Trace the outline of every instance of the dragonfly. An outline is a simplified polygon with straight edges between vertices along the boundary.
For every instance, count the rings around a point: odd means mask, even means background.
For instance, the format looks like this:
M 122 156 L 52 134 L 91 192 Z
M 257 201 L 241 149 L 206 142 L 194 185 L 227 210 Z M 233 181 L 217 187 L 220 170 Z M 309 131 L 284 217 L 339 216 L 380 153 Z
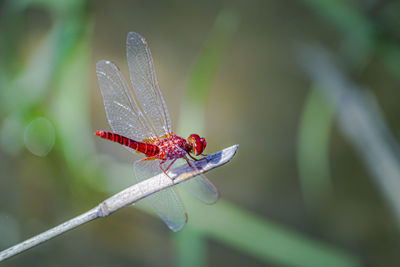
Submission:
M 96 65 L 96 72 L 100 89 L 103 99 L 107 118 L 112 131 L 96 130 L 96 136 L 121 144 L 129 150 L 144 155 L 142 159 L 135 161 L 133 165 L 134 175 L 138 183 L 159 174 L 169 177 L 169 171 L 173 168 L 186 164 L 195 169 L 193 162 L 197 160 L 196 156 L 202 155 L 207 144 L 205 138 L 193 133 L 186 139 L 174 134 L 167 106 L 159 87 L 154 69 L 152 56 L 147 41 L 140 34 L 129 31 L 126 42 L 126 49 L 130 78 L 130 87 L 117 66 L 110 61 L 100 60 Z M 175 185 L 144 198 L 172 231 L 180 231 L 186 225 L 188 217 Z M 216 188 L 204 175 L 201 174 L 181 184 L 188 192 L 207 204 L 213 204 L 218 200 L 219 194 Z

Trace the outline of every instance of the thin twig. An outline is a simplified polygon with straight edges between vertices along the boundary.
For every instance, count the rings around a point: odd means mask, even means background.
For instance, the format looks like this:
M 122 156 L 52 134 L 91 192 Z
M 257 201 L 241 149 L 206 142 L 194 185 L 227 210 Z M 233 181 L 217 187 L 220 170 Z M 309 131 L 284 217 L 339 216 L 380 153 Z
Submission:
M 121 208 L 132 204 L 154 193 L 176 184 L 178 184 L 199 174 L 207 172 L 228 162 L 234 155 L 239 145 L 234 145 L 218 152 L 207 156 L 193 163 L 199 169 L 194 169 L 186 165 L 181 166 L 169 171 L 169 174 L 173 180 L 161 174 L 153 177 L 127 188 L 107 199 L 91 210 L 47 231 L 40 234 L 20 243 L 1 252 L 0 253 L 0 262 L 59 235 L 78 226 L 98 218 L 105 217 Z

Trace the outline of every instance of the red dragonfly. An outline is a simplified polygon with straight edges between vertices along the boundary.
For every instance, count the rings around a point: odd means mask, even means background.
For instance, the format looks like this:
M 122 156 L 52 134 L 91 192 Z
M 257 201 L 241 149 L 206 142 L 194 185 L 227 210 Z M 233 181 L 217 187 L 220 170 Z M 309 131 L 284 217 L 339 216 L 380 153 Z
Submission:
M 168 176 L 169 168 L 187 164 L 194 168 L 190 161 L 197 160 L 192 156 L 198 156 L 202 154 L 207 144 L 204 138 L 192 133 L 186 140 L 174 134 L 172 130 L 170 118 L 166 104 L 159 88 L 154 69 L 150 49 L 145 39 L 139 33 L 129 32 L 127 38 L 127 57 L 132 88 L 128 86 L 117 66 L 110 61 L 100 60 L 96 66 L 96 71 L 108 121 L 113 132 L 105 131 L 96 131 L 96 135 L 102 138 L 117 142 L 133 152 L 142 153 L 146 157 L 134 163 L 134 172 L 137 183 L 161 173 Z M 149 196 L 146 199 L 171 230 L 178 231 L 184 227 L 187 221 L 187 216 L 184 206 L 174 186 L 163 190 Z M 217 201 L 219 196 L 216 188 L 206 177 L 200 175 L 183 183 L 182 186 L 195 196 L 207 204 L 211 204 Z

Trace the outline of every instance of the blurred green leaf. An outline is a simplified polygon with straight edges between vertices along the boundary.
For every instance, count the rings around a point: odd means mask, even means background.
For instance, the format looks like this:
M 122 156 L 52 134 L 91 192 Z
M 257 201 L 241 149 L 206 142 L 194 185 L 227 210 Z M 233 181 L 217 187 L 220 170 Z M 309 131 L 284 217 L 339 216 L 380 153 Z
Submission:
M 39 7 L 45 9 L 51 13 L 55 14 L 55 15 L 69 12 L 82 10 L 82 6 L 86 5 L 87 1 L 77 0 L 21 0 L 17 1 L 9 1 L 10 5 L 10 9 L 16 11 L 21 11 L 29 7 Z
M 398 44 L 382 44 L 382 46 L 380 50 L 384 61 L 389 70 L 396 75 L 397 78 L 400 79 L 400 49 Z
M 229 9 L 223 9 L 219 14 L 204 45 L 202 50 L 198 56 L 189 77 L 181 107 L 179 122 L 179 133 L 184 136 L 188 136 L 194 129 L 200 135 L 204 134 L 205 116 L 205 108 L 207 104 L 210 89 L 214 78 L 222 61 L 224 55 L 236 32 L 240 20 L 236 11 Z
M 364 41 L 371 38 L 373 33 L 375 29 L 373 25 L 365 17 L 359 9 L 357 9 L 351 1 L 341 0 L 327 0 L 323 1 L 315 0 L 302 0 L 310 6 L 313 7 L 318 14 L 337 26 L 337 28 L 356 39 Z
M 325 100 L 318 89 L 312 88 L 308 94 L 300 120 L 297 144 L 297 158 L 299 173 L 303 196 L 307 207 L 315 211 L 322 207 L 318 206 L 323 204 L 332 193 L 329 162 L 329 154 L 330 136 L 334 112 L 331 103 Z
M 343 54 L 345 59 L 350 59 L 350 62 L 357 68 L 363 67 L 363 65 L 373 57 L 375 53 L 383 59 L 388 70 L 395 74 L 397 78 L 400 78 L 400 47 L 397 41 L 398 30 L 392 32 L 383 26 L 382 19 L 377 19 L 380 9 L 378 8 L 378 13 L 373 16 L 369 16 L 367 12 L 357 7 L 354 2 L 342 0 L 329 0 L 325 1 L 311 0 L 302 0 L 307 4 L 314 9 L 320 16 L 328 21 L 343 33 L 345 37 L 344 40 Z M 396 29 L 396 24 L 398 24 L 398 14 L 400 10 L 400 5 L 395 2 L 389 2 L 382 5 L 387 8 L 382 9 L 382 17 L 389 19 L 394 25 L 388 28 Z
M 187 266 L 198 267 L 207 266 L 207 262 L 205 257 L 207 249 L 207 245 L 204 234 L 199 232 L 194 228 L 189 225 L 187 225 L 184 230 L 174 234 L 173 239 L 174 239 L 176 254 L 177 252 L 177 259 L 178 261 L 176 265 L 181 267 Z
M 197 201 L 185 201 L 186 206 L 192 219 L 190 224 L 198 231 L 203 232 L 206 236 L 246 253 L 266 263 L 274 263 L 286 266 L 327 266 L 336 266 L 340 267 L 351 266 L 361 266 L 357 259 L 340 250 L 321 242 L 316 241 L 309 238 L 304 235 L 274 223 L 268 221 L 250 212 L 240 208 L 223 200 L 219 200 L 214 206 L 207 206 Z
M 93 181 L 96 175 L 82 176 L 82 170 L 94 153 L 93 135 L 90 131 L 89 110 L 89 93 L 88 88 L 90 53 L 90 38 L 92 30 L 92 24 L 89 19 L 85 24 L 85 31 L 75 31 L 75 38 L 76 42 L 69 46 L 71 48 L 65 51 L 65 56 L 60 63 L 60 71 L 58 79 L 54 86 L 56 90 L 53 95 L 52 103 L 49 112 L 52 116 L 55 123 L 61 146 L 60 148 L 75 178 L 82 178 L 93 187 L 101 188 L 102 186 L 98 180 Z M 69 35 L 64 32 L 62 32 L 65 39 Z
M 7 113 L 14 112 L 23 113 L 43 99 L 51 81 L 56 66 L 54 65 L 57 53 L 57 38 L 56 34 L 59 29 L 55 26 L 43 39 L 43 40 L 29 58 L 22 70 L 18 75 L 13 78 L 2 77 L 4 83 L 4 87 L 0 92 L 1 113 Z

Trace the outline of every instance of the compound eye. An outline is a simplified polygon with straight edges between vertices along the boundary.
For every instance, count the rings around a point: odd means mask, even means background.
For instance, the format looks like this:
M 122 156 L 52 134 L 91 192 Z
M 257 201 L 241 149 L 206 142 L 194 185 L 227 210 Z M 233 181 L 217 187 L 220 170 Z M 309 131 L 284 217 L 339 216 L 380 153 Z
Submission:
M 202 148 L 202 144 L 200 140 L 198 139 L 197 139 L 194 144 L 194 153 L 196 156 L 200 155 L 203 149 Z
M 192 153 L 197 156 L 201 154 L 204 148 L 203 149 L 203 144 L 199 135 L 195 134 L 191 134 L 188 139 L 189 143 L 191 143 L 193 150 L 192 148 Z

